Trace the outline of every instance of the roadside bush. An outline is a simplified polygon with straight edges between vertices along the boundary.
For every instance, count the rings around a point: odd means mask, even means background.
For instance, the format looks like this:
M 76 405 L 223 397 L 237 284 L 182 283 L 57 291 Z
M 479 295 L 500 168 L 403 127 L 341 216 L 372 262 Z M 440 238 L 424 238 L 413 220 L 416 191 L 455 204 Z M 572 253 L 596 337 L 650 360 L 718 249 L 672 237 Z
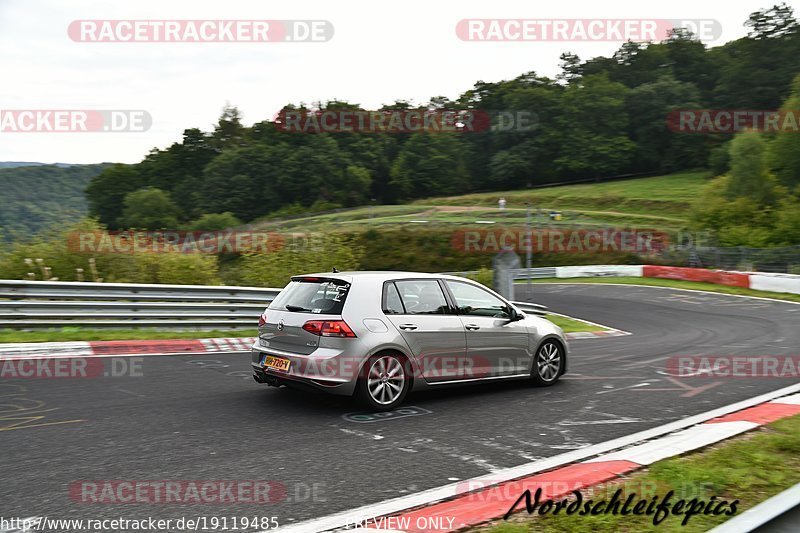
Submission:
M 493 270 L 490 268 L 482 268 L 467 276 L 468 278 L 473 280 L 487 287 L 492 288 L 493 282 Z
M 221 285 L 216 256 L 197 253 L 182 254 L 170 252 L 171 253 L 143 253 L 135 256 L 135 263 L 139 272 L 131 282 L 143 283 L 183 284 L 194 285 Z
M 350 236 L 338 234 L 299 234 L 287 239 L 282 249 L 276 252 L 244 255 L 237 263 L 238 277 L 241 283 L 250 286 L 275 287 L 280 288 L 285 286 L 293 275 L 316 272 L 330 272 L 334 267 L 340 271 L 359 270 L 364 252 L 363 246 Z
M 192 221 L 185 224 L 184 229 L 188 231 L 219 231 L 234 228 L 242 225 L 242 222 L 230 212 L 224 212 L 222 213 L 207 213 Z
M 795 245 L 800 243 L 800 186 L 798 186 L 794 194 L 786 197 L 781 201 L 775 215 L 775 221 L 774 242 L 779 245 Z
M 711 177 L 723 175 L 730 170 L 730 166 L 729 143 L 724 143 L 711 149 L 708 163 L 710 171 Z
M 775 203 L 760 202 L 752 195 L 728 198 L 725 193 L 729 188 L 730 178 L 724 175 L 711 181 L 700 197 L 691 218 L 694 229 L 711 231 L 716 237 L 716 244 L 723 246 L 745 246 L 759 248 L 794 245 L 800 242 L 800 190 L 790 195 L 784 186 L 772 184 L 769 195 L 781 199 Z
M 491 266 L 491 254 L 464 253 L 453 246 L 453 235 L 456 230 L 447 228 L 435 229 L 399 228 L 401 229 L 381 231 L 372 229 L 357 235 L 357 241 L 365 248 L 361 268 L 365 270 L 389 270 L 435 272 L 475 270 Z
M 0 279 L 31 279 L 35 280 L 56 279 L 62 281 L 87 281 L 147 283 L 194 284 L 220 284 L 216 256 L 176 253 L 100 253 L 82 252 L 76 246 L 78 235 L 83 232 L 101 232 L 105 229 L 94 219 L 85 219 L 66 228 L 48 230 L 26 242 L 15 242 L 6 252 L 0 253 Z
M 332 202 L 317 200 L 310 206 L 305 206 L 297 202 L 285 205 L 259 218 L 265 220 L 302 216 L 308 216 L 329 211 L 334 211 L 343 207 L 341 204 Z

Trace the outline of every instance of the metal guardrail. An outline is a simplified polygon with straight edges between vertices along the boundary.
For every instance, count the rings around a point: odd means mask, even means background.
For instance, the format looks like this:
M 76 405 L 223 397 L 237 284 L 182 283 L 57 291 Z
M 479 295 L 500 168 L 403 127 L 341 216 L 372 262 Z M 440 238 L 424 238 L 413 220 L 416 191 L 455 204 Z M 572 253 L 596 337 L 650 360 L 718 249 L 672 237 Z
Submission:
M 219 286 L 161 285 L 0 280 L 0 328 L 25 329 L 74 327 L 111 328 L 181 328 L 192 329 L 232 328 L 253 328 L 260 314 L 282 289 L 274 288 Z M 511 302 L 522 311 L 542 315 L 546 313 L 545 306 L 524 302 Z
M 34 298 L 51 299 L 61 297 L 69 298 L 77 295 L 82 298 L 89 295 L 97 299 L 124 299 L 136 301 L 145 300 L 167 300 L 178 297 L 188 301 L 208 299 L 213 296 L 214 301 L 254 301 L 266 296 L 273 297 L 282 289 L 230 286 L 182 285 L 150 284 L 74 282 L 0 280 L 0 298 L 19 299 L 30 299 Z
M 539 279 L 548 278 L 556 278 L 556 267 L 539 267 L 537 268 L 532 268 L 528 269 L 526 268 L 514 269 L 513 274 L 513 279 L 516 280 Z
M 189 329 L 228 328 L 252 328 L 260 314 L 281 289 L 269 288 L 221 286 L 163 285 L 0 280 L 0 328 L 28 329 L 62 327 L 183 327 Z

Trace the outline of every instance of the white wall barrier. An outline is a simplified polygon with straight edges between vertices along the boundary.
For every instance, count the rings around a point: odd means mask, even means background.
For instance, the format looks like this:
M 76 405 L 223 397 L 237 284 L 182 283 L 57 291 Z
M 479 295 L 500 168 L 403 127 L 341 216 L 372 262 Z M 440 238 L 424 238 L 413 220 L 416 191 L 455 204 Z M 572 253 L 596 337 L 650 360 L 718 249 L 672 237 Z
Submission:
M 587 265 L 585 266 L 568 266 L 556 267 L 556 277 L 561 278 L 584 277 L 643 277 L 643 265 Z
M 750 289 L 775 292 L 786 293 L 800 294 L 800 276 L 785 274 L 787 275 L 780 275 L 772 274 L 768 275 L 754 274 L 749 274 Z
M 554 268 L 556 278 L 595 277 L 645 277 L 644 265 L 585 265 L 583 266 L 562 266 Z M 800 294 L 800 276 L 791 274 L 771 273 L 741 273 L 748 276 L 749 288 L 756 290 L 784 293 Z M 671 267 L 678 271 L 694 271 L 701 272 L 702 269 L 696 269 L 677 267 Z M 702 270 L 705 274 L 710 271 Z

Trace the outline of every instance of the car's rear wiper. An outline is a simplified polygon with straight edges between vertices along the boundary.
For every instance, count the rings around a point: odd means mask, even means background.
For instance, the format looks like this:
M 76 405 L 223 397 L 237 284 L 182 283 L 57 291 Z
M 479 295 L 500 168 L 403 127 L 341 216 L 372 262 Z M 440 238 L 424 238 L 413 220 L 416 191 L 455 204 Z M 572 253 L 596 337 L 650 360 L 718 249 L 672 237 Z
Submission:
M 300 306 L 290 305 L 286 305 L 285 307 L 288 311 L 295 312 L 308 312 L 311 310 Z

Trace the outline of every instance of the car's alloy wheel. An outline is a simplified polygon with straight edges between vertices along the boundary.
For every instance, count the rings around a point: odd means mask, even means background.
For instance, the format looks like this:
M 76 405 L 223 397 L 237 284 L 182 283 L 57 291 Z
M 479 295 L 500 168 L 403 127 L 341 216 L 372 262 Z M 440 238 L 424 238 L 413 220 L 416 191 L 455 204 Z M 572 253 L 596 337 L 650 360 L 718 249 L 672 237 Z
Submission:
M 363 377 L 359 382 L 359 394 L 366 405 L 374 410 L 390 410 L 402 402 L 408 390 L 410 383 L 409 376 L 403 359 L 393 354 L 385 354 L 371 357 L 365 366 L 366 371 Z
M 560 376 L 563 364 L 563 356 L 561 346 L 555 342 L 551 341 L 545 341 L 539 348 L 536 355 L 532 376 L 535 383 L 539 385 L 549 385 L 556 382 Z
M 383 405 L 388 405 L 394 403 L 403 392 L 405 383 L 405 375 L 402 365 L 398 359 L 388 355 L 377 358 L 373 363 L 368 374 L 367 381 L 367 388 L 372 399 L 377 403 Z

